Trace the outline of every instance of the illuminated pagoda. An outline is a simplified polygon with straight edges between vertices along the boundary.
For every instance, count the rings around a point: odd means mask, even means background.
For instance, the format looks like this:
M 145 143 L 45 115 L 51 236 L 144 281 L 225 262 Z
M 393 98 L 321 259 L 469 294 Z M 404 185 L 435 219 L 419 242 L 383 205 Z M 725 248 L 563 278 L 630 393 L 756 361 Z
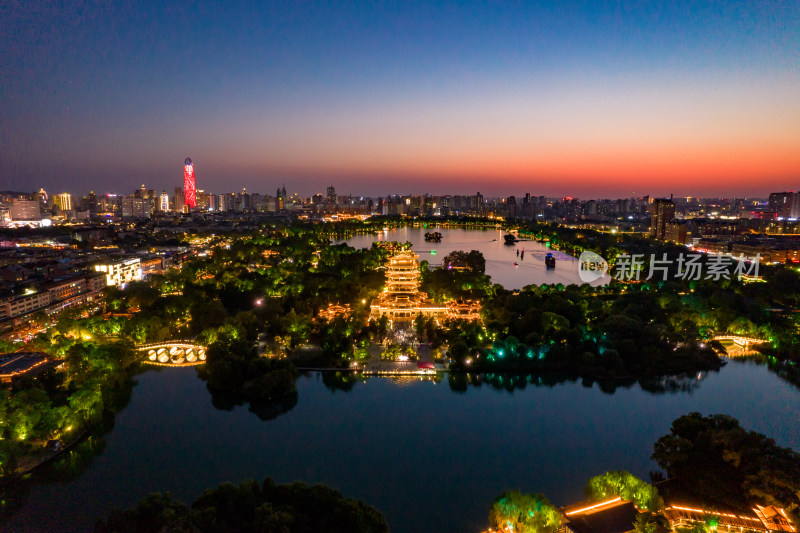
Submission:
M 480 320 L 480 304 L 472 301 L 461 302 L 451 301 L 441 305 L 436 304 L 431 301 L 426 293 L 419 290 L 420 280 L 419 260 L 417 254 L 407 249 L 400 250 L 388 260 L 386 270 L 387 281 L 385 290 L 371 304 L 370 320 L 378 320 L 382 316 L 387 316 L 392 324 L 413 321 L 418 314 L 428 317 L 433 317 L 437 322 L 441 319 L 453 319 Z

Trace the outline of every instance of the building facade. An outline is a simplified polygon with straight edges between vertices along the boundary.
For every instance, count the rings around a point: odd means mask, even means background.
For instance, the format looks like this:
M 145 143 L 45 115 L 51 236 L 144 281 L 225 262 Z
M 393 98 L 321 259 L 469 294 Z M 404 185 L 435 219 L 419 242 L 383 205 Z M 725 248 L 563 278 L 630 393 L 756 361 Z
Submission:
M 671 199 L 654 199 L 653 206 L 650 231 L 650 236 L 660 240 L 665 240 L 666 236 L 666 224 L 674 220 L 675 216 L 675 205 Z
M 138 258 L 132 258 L 95 265 L 95 271 L 104 273 L 106 276 L 106 286 L 119 286 L 132 281 L 137 281 L 142 279 L 142 273 L 141 260 Z

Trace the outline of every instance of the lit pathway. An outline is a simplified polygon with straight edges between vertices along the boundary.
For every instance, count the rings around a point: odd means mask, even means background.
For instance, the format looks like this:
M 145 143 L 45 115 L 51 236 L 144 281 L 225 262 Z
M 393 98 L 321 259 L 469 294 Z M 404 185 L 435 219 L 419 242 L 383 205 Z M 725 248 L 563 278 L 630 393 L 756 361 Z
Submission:
M 750 348 L 751 345 L 761 344 L 768 341 L 762 339 L 738 335 L 716 335 L 713 340 L 722 341 L 729 341 L 734 344 L 727 350 L 729 357 L 733 357 L 751 355 L 757 353 L 757 351 Z

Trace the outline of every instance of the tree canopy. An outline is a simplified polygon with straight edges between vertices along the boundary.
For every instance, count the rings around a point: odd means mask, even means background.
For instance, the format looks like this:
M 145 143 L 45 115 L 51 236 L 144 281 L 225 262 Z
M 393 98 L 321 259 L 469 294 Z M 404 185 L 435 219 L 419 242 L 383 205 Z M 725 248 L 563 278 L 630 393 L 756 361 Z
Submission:
M 660 510 L 664 507 L 664 503 L 656 488 L 626 471 L 610 471 L 590 479 L 585 488 L 586 496 L 591 499 L 606 499 L 614 495 L 619 496 L 624 500 L 633 501 L 639 508 L 654 512 Z
M 170 494 L 154 493 L 146 497 L 135 507 L 125 510 L 114 510 L 106 520 L 98 521 L 95 533 L 157 533 L 165 531 L 177 531 L 198 533 L 213 532 L 316 533 L 322 531 L 330 533 L 384 533 L 390 530 L 381 512 L 361 501 L 345 498 L 337 491 L 322 485 L 311 486 L 301 483 L 277 485 L 269 477 L 260 485 L 251 479 L 239 485 L 227 483 L 206 491 L 189 506 L 173 498 Z
M 779 447 L 773 440 L 759 433 L 743 429 L 736 419 L 726 415 L 704 416 L 696 412 L 678 418 L 672 423 L 670 434 L 663 436 L 655 443 L 653 458 L 684 490 L 708 505 L 737 506 L 748 510 L 753 504 L 776 505 L 783 508 L 794 517 L 796 523 L 800 517 L 800 454 L 788 448 Z
M 499 529 L 513 531 L 517 533 L 548 533 L 556 531 L 560 523 L 561 517 L 559 512 L 547 499 L 543 494 L 525 494 L 515 490 L 503 492 L 495 501 L 490 510 L 489 518 L 490 524 Z

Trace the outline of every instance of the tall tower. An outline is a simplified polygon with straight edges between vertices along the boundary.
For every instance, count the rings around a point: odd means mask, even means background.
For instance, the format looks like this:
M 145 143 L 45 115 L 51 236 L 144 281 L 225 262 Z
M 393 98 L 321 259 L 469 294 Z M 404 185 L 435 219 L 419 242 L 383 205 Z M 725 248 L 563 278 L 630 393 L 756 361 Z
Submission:
M 196 195 L 196 187 L 195 176 L 193 166 L 191 159 L 187 157 L 185 161 L 184 170 L 184 205 L 191 209 L 195 208 L 197 204 Z

